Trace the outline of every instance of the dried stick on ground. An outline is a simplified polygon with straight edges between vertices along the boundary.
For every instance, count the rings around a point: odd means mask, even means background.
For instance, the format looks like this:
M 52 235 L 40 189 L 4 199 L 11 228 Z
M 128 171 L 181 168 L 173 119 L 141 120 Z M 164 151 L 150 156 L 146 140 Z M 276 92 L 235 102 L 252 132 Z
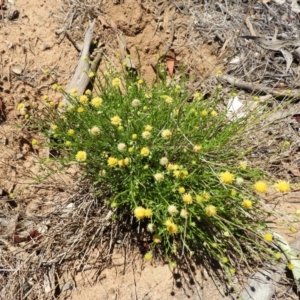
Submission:
M 244 90 L 253 92 L 261 94 L 270 94 L 274 96 L 279 96 L 289 98 L 295 98 L 300 97 L 300 90 L 296 89 L 297 90 L 290 90 L 289 93 L 286 93 L 286 90 L 270 88 L 259 84 L 250 83 L 240 80 L 228 75 L 222 75 L 222 80 L 236 87 Z
M 93 61 L 92 65 L 89 64 L 90 58 L 90 49 L 93 38 L 94 29 L 95 23 L 95 19 L 90 25 L 85 35 L 84 39 L 84 43 L 80 58 L 77 67 L 67 90 L 68 92 L 73 88 L 77 88 L 77 94 L 82 95 L 90 81 L 88 74 L 96 69 L 101 57 L 100 53 L 98 53 Z M 66 105 L 70 105 L 69 101 L 64 97 L 63 101 Z

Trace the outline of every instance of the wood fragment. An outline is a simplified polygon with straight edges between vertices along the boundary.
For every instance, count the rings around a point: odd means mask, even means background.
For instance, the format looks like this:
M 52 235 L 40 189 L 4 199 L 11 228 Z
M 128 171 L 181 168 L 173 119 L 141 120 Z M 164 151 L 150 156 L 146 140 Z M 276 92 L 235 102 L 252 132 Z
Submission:
M 248 14 L 246 18 L 245 17 L 245 22 L 252 36 L 257 36 L 257 35 L 250 20 L 250 18 Z
M 99 63 L 102 55 L 98 53 L 93 61 L 92 65 L 89 64 L 90 56 L 90 47 L 93 40 L 93 36 L 95 24 L 95 19 L 90 25 L 86 32 L 84 39 L 84 43 L 80 58 L 74 74 L 67 90 L 69 93 L 72 88 L 77 88 L 77 95 L 83 95 L 86 88 L 90 81 L 90 79 L 88 75 L 91 71 L 95 71 Z M 65 96 L 63 102 L 69 107 L 70 103 Z
M 280 97 L 293 98 L 299 98 L 300 96 L 300 89 L 289 90 L 288 94 L 286 89 L 270 88 L 260 84 L 250 83 L 247 82 L 242 80 L 237 79 L 229 75 L 224 75 L 220 78 L 224 81 L 236 87 L 247 91 L 254 92 L 260 94 L 270 94 L 274 96 Z

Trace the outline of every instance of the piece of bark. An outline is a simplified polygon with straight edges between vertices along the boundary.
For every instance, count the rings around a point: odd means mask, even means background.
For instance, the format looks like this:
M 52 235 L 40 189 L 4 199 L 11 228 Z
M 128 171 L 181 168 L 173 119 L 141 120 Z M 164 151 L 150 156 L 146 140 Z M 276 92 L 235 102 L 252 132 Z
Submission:
M 86 88 L 90 81 L 88 74 L 92 71 L 96 71 L 95 70 L 100 60 L 101 56 L 102 55 L 98 54 L 93 61 L 92 65 L 89 64 L 90 58 L 90 48 L 93 41 L 93 36 L 95 23 L 95 19 L 90 25 L 86 32 L 84 39 L 84 43 L 80 58 L 74 74 L 67 90 L 69 93 L 71 89 L 76 88 L 77 90 L 77 94 L 80 95 L 84 94 Z M 66 97 L 64 97 L 63 101 L 67 106 L 71 104 Z

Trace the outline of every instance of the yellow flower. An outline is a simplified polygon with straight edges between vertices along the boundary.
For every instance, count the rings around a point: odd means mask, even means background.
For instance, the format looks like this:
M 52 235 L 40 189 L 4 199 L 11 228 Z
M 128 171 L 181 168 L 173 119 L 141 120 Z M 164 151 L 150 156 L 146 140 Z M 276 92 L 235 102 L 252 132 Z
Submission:
M 58 106 L 60 108 L 64 108 L 66 106 L 64 102 L 60 102 Z
M 45 75 L 50 75 L 50 70 L 48 69 L 46 69 L 43 71 Z
M 144 170 L 148 170 L 149 169 L 149 165 L 145 165 L 143 168 Z
M 42 98 L 43 100 L 47 101 L 49 99 L 48 95 L 43 95 Z
M 140 100 L 136 99 L 135 99 L 133 100 L 132 100 L 131 104 L 133 107 L 137 107 L 141 105 L 141 104 Z
M 185 188 L 183 187 L 179 187 L 178 192 L 181 194 L 185 193 Z
M 115 87 L 120 87 L 121 85 L 121 80 L 118 78 L 114 78 L 112 81 L 112 86 Z
M 91 95 L 92 93 L 90 89 L 87 89 L 85 92 L 86 95 Z
M 151 137 L 151 133 L 149 131 L 145 131 L 142 133 L 142 137 L 145 139 L 149 139 Z
M 137 139 L 138 135 L 137 137 L 137 134 L 132 134 L 132 138 L 133 140 Z
M 237 195 L 237 191 L 233 189 L 230 191 L 230 195 L 234 197 L 235 196 Z
M 118 164 L 118 160 L 114 157 L 109 157 L 107 161 L 107 164 L 111 167 L 116 167 Z
M 192 194 L 187 193 L 182 195 L 182 199 L 185 204 L 191 204 L 193 199 L 191 195 Z
M 164 175 L 161 173 L 156 173 L 154 176 L 155 180 L 160 182 L 164 180 Z
M 80 113 L 84 112 L 84 108 L 82 107 L 78 107 L 77 112 Z
M 176 170 L 180 167 L 176 164 L 169 163 L 167 166 L 167 170 L 169 171 Z
M 266 183 L 262 181 L 257 181 L 254 185 L 254 189 L 258 192 L 263 193 L 267 192 L 267 188 L 268 190 Z
M 125 143 L 119 143 L 117 146 L 117 148 L 119 152 L 123 152 L 126 151 L 126 147 L 127 148 Z
M 188 174 L 188 171 L 186 170 L 174 170 L 173 173 L 174 177 L 179 178 L 177 179 L 182 179 L 182 180 L 186 178 Z
M 194 99 L 196 100 L 200 100 L 201 98 L 201 94 L 198 92 L 197 91 L 194 95 Z
M 242 203 L 243 208 L 251 210 L 249 209 L 252 209 L 252 201 L 247 199 L 244 199 Z
M 178 226 L 174 223 L 171 221 L 167 222 L 166 221 L 167 230 L 170 232 L 168 233 L 175 234 L 178 230 Z
M 210 198 L 210 194 L 207 192 L 203 192 L 203 197 L 205 201 L 208 201 Z
M 237 177 L 236 180 L 235 179 L 237 185 L 239 185 L 243 184 L 244 180 L 243 178 L 239 177 Z
M 281 257 L 281 253 L 279 252 L 275 253 L 274 255 L 276 259 L 280 259 Z
M 130 153 L 134 152 L 134 148 L 133 147 L 129 147 L 131 148 L 128 148 L 128 152 Z
M 72 111 L 73 111 L 75 107 L 73 105 L 69 105 L 67 109 L 67 111 L 71 112 Z
M 212 117 L 216 117 L 218 114 L 214 109 L 212 112 L 211 110 L 211 115 Z
M 117 115 L 111 118 L 111 124 L 114 125 L 120 125 L 122 121 L 122 119 L 118 116 Z
M 147 252 L 144 256 L 145 260 L 149 261 L 152 260 L 153 256 L 151 252 Z
M 152 97 L 152 93 L 150 92 L 146 92 L 145 94 L 145 98 L 150 99 Z
M 211 217 L 216 215 L 217 214 L 216 207 L 212 205 L 208 205 L 205 209 L 205 212 L 208 217 Z
M 231 173 L 227 171 L 225 172 L 220 173 L 219 177 L 220 177 L 221 182 L 224 184 L 230 184 L 232 183 L 234 179 L 234 175 Z
M 201 145 L 195 145 L 193 148 L 194 151 L 197 152 L 201 151 L 202 147 Z
M 120 125 L 119 127 L 118 125 L 118 129 L 117 127 L 118 131 L 123 131 L 124 127 Z
M 230 268 L 229 270 L 232 275 L 234 275 L 236 272 L 235 268 Z
M 58 126 L 56 125 L 52 125 L 51 128 L 53 131 L 54 131 L 58 129 Z
M 125 166 L 124 160 L 122 159 L 120 160 L 118 160 L 118 166 L 121 168 Z
M 166 157 L 162 157 L 160 160 L 160 164 L 163 165 L 167 165 L 168 163 L 168 158 Z
M 189 214 L 187 210 L 186 209 L 182 209 L 180 213 L 180 216 L 183 218 L 187 219 L 187 218 Z
M 289 270 L 293 270 L 295 267 L 295 265 L 291 263 L 290 262 L 287 266 L 287 267 Z
M 90 130 L 91 134 L 94 135 L 99 135 L 100 134 L 100 130 L 99 127 L 95 126 L 93 126 Z
M 142 156 L 149 156 L 150 152 L 150 151 L 148 147 L 144 147 L 140 150 L 142 151 L 140 152 Z
M 205 110 L 202 110 L 201 113 L 202 116 L 207 116 L 208 114 L 209 113 Z
M 131 161 L 130 158 L 127 157 L 124 159 L 124 163 L 126 166 L 129 165 Z
M 222 257 L 221 260 L 223 264 L 224 262 L 224 264 L 228 262 L 228 258 L 226 257 Z
M 67 147 L 71 146 L 71 142 L 70 141 L 66 141 L 65 144 Z
M 143 207 L 139 206 L 140 207 L 136 207 L 134 211 L 134 213 L 135 217 L 139 220 L 144 218 L 145 216 L 145 209 Z
M 17 107 L 18 110 L 21 111 L 25 109 L 25 105 L 22 103 L 20 103 Z
M 217 75 L 221 75 L 222 73 L 221 69 L 220 71 L 219 69 L 217 72 Z
M 170 225 L 172 222 L 172 220 L 170 218 L 166 220 L 165 223 L 166 226 Z
M 79 102 L 82 104 L 87 104 L 88 102 L 88 97 L 85 95 L 81 95 L 83 96 L 80 96 Z
M 204 199 L 203 196 L 199 195 L 196 195 L 196 200 L 197 202 L 201 202 L 205 200 Z
M 299 216 L 300 216 L 300 210 L 296 210 L 296 215 Z
M 76 88 L 72 88 L 70 92 L 72 95 L 77 95 L 78 92 Z
M 76 155 L 76 159 L 78 162 L 82 162 L 86 160 L 87 156 L 87 153 L 84 151 L 78 151 Z
M 149 223 L 147 226 L 147 231 L 151 233 L 154 232 L 155 228 L 154 224 L 153 223 Z
M 154 235 L 153 238 L 153 242 L 157 244 L 157 243 L 161 243 L 161 236 L 157 235 Z
M 272 234 L 268 233 L 264 235 L 264 237 L 265 241 L 270 242 L 272 242 L 273 238 Z
M 96 108 L 97 108 L 101 106 L 103 102 L 102 98 L 98 97 L 96 97 L 91 100 L 91 105 L 95 107 Z
M 152 130 L 152 126 L 150 125 L 146 125 L 145 128 L 146 131 L 151 131 Z
M 165 102 L 168 104 L 171 104 L 173 101 L 172 97 L 167 96 L 163 97 L 165 98 Z
M 93 72 L 91 72 L 88 74 L 89 78 L 93 78 L 95 75 L 95 73 Z
M 152 210 L 147 208 L 147 210 L 146 208 L 144 213 L 145 217 L 149 218 L 150 217 L 151 217 L 153 213 Z
M 240 169 L 245 170 L 247 167 L 247 162 L 246 161 L 243 161 L 239 162 L 239 165 Z
M 33 139 L 31 143 L 33 146 L 38 144 L 38 141 L 35 139 Z
M 178 211 L 175 205 L 169 205 L 168 207 L 168 211 L 170 215 L 173 215 L 177 213 Z
M 141 79 L 139 79 L 138 82 L 138 84 L 141 84 L 139 85 L 143 84 L 144 81 Z
M 274 183 L 274 188 L 278 191 L 284 193 L 289 192 L 290 190 L 290 186 L 289 182 L 283 180 L 279 180 L 275 185 Z
M 69 129 L 67 133 L 69 134 L 67 135 L 74 135 L 75 131 L 73 129 Z

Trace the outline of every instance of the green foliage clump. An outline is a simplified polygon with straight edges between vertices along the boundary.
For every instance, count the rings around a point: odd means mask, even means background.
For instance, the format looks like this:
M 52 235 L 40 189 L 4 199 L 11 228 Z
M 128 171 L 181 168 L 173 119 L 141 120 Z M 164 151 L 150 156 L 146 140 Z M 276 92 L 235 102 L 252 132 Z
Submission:
M 105 203 L 114 209 L 116 220 L 126 213 L 132 215 L 139 228 L 143 228 L 151 244 L 151 249 L 144 258 L 151 259 L 158 248 L 171 260 L 185 253 L 198 255 L 207 260 L 216 260 L 230 271 L 243 261 L 246 265 L 249 260 L 257 258 L 258 254 L 271 255 L 265 244 L 273 239 L 263 240 L 267 229 L 265 218 L 269 214 L 260 205 L 258 193 L 265 193 L 268 187 L 262 177 L 262 172 L 250 168 L 244 160 L 244 153 L 240 146 L 248 129 L 249 115 L 231 120 L 226 117 L 227 112 L 217 89 L 208 99 L 204 99 L 200 93 L 189 95 L 184 81 L 167 84 L 165 80 L 150 86 L 126 73 L 107 72 L 94 79 L 98 92 L 93 93 L 88 89 L 84 95 L 78 95 L 75 88 L 68 94 L 63 92 L 70 105 L 60 104 L 58 111 L 50 104 L 39 117 L 40 130 L 45 134 L 49 142 L 47 146 L 61 154 L 55 158 L 64 164 L 78 163 Z M 54 88 L 61 90 L 56 84 Z

